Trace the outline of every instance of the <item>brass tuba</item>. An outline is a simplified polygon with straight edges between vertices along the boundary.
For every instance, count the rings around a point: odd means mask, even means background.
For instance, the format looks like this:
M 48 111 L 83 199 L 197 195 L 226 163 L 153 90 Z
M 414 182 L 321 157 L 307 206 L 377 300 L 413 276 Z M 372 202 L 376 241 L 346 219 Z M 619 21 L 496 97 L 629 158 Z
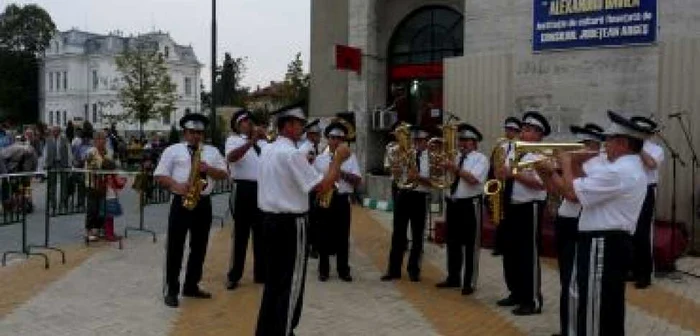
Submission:
M 496 178 L 487 181 L 484 185 L 484 193 L 488 198 L 492 214 L 491 215 L 491 220 L 494 225 L 498 225 L 504 219 L 503 198 L 504 181 L 496 177 Z M 494 175 L 504 167 L 506 158 L 507 153 L 503 146 L 511 140 L 504 138 L 498 139 L 496 144 L 492 151 L 492 161 Z
M 433 138 L 428 142 L 430 182 L 433 188 L 442 189 L 448 188 L 450 184 L 450 174 L 444 166 L 445 161 L 454 159 L 457 154 L 457 124 L 448 124 L 440 127 L 443 135 L 441 138 Z
M 392 133 L 397 141 L 388 144 L 386 148 L 387 154 L 387 167 L 391 171 L 392 177 L 399 189 L 413 189 L 417 187 L 417 182 L 408 180 L 407 172 L 413 169 L 417 169 L 415 159 L 415 150 L 411 140 L 410 124 L 402 122 Z
M 201 191 L 205 188 L 207 181 L 201 178 L 199 169 L 202 153 L 202 145 L 200 144 L 194 152 L 193 157 L 190 174 L 188 180 L 188 189 L 187 194 L 183 196 L 182 201 L 183 207 L 191 211 L 196 207 L 200 199 Z
M 317 202 L 320 208 L 329 208 L 332 200 L 333 192 L 334 194 L 334 189 L 329 190 L 323 193 L 319 193 L 317 196 Z M 349 122 L 343 118 L 337 117 L 330 120 L 329 124 L 332 123 L 337 122 L 343 125 L 347 130 L 346 139 L 355 139 L 355 127 Z M 334 156 L 335 152 L 330 152 L 331 159 Z M 330 147 L 328 150 L 330 151 Z

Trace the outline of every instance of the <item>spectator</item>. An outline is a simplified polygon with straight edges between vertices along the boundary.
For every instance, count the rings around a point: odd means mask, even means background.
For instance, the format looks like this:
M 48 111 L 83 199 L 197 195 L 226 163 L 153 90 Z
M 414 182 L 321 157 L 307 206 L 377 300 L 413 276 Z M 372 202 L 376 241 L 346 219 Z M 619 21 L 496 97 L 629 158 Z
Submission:
M 10 173 L 20 173 L 35 172 L 38 162 L 36 154 L 33 148 L 27 143 L 26 139 L 18 135 L 16 141 L 1 151 L 0 160 L 4 160 L 6 164 L 6 170 Z M 13 195 L 3 194 L 3 203 L 5 207 L 20 204 L 20 198 L 24 197 L 26 202 L 25 204 L 27 213 L 33 212 L 33 206 L 31 194 L 31 177 L 23 177 L 18 179 L 14 179 L 11 184 L 11 189 L 14 190 Z M 6 198 L 9 196 L 14 200 L 13 204 L 7 204 L 11 199 Z
M 0 149 L 2 149 L 8 147 L 11 143 L 12 142 L 9 134 L 8 129 L 9 128 L 5 120 L 0 125 Z
M 72 142 L 75 136 L 75 129 L 73 124 L 72 121 L 68 121 L 65 132 L 66 137 L 70 143 L 71 142 Z
M 72 160 L 72 154 L 70 149 L 68 138 L 61 136 L 61 130 L 59 126 L 53 126 L 51 129 L 51 136 L 47 139 L 44 151 L 45 155 L 44 159 L 45 169 L 49 171 L 55 170 L 66 169 L 70 168 Z M 57 178 L 49 179 L 49 190 L 55 191 L 55 195 L 60 195 L 59 207 L 67 201 L 68 193 L 68 173 L 58 173 Z M 52 205 L 55 206 L 55 198 Z M 56 184 L 58 181 L 58 189 Z
M 127 182 L 126 178 L 118 176 L 117 174 L 110 174 L 106 176 L 106 189 L 104 211 L 104 219 L 105 217 L 104 226 L 105 240 L 113 242 L 113 241 L 117 241 L 122 238 L 115 234 L 114 225 L 114 216 L 121 216 L 121 207 L 119 203 L 118 193 L 123 189 Z M 102 170 L 111 170 L 116 169 L 117 165 L 113 160 L 105 159 L 102 165 Z M 120 207 L 116 208 L 117 204 Z
M 104 210 L 104 204 L 107 188 L 105 175 L 87 173 L 86 177 L 87 191 L 87 207 L 86 236 L 88 241 L 97 241 L 101 235 L 101 231 L 104 231 L 104 225 L 106 217 Z M 104 165 L 108 168 L 114 164 L 113 153 L 109 151 L 106 145 L 106 134 L 100 131 L 95 134 L 94 145 L 87 150 L 85 157 L 86 168 L 92 170 L 102 170 Z

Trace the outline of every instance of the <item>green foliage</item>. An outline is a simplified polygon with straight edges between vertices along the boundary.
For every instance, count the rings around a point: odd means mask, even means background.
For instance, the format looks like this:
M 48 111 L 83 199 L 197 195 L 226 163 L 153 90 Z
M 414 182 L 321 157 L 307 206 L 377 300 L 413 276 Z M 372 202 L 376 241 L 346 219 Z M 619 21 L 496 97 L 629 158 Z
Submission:
M 248 68 L 246 64 L 248 57 L 242 57 L 232 58 L 231 54 L 226 52 L 223 64 L 219 69 L 217 76 L 216 86 L 217 102 L 217 106 L 243 106 L 245 99 L 248 95 L 250 90 L 248 87 L 242 87 L 241 82 Z
M 304 73 L 303 64 L 301 57 L 301 53 L 297 53 L 292 61 L 288 64 L 284 82 L 282 104 L 289 104 L 304 100 L 308 100 L 310 81 L 310 75 Z
M 112 120 L 138 123 L 141 127 L 150 120 L 157 119 L 170 115 L 175 111 L 175 104 L 178 98 L 176 91 L 176 86 L 172 81 L 168 73 L 168 65 L 160 52 L 138 45 L 134 48 L 130 48 L 116 58 L 117 67 L 122 77 L 123 86 L 119 90 L 118 98 L 124 110 L 123 114 L 104 116 Z
M 26 53 L 37 56 L 41 54 L 48 46 L 51 39 L 56 31 L 56 27 L 49 14 L 42 8 L 37 5 L 33 4 L 26 5 L 22 7 L 15 4 L 11 4 L 6 7 L 4 11 L 0 16 L 0 49 L 22 53 Z

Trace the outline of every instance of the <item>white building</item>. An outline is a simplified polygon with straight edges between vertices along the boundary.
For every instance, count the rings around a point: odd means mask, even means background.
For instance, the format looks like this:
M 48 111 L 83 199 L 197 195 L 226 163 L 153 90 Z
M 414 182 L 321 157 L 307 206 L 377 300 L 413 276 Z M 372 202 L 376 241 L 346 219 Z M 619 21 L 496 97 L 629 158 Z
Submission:
M 150 33 L 134 37 L 123 37 L 119 32 L 106 35 L 90 33 L 74 29 L 56 34 L 46 52 L 40 74 L 40 114 L 43 121 L 50 125 L 65 126 L 69 120 L 78 123 L 88 119 L 96 128 L 108 127 L 108 120 L 102 116 L 121 113 L 121 107 L 118 101 L 118 90 L 120 86 L 121 76 L 117 70 L 115 59 L 129 44 L 135 41 L 150 43 L 166 57 L 170 68 L 171 79 L 177 86 L 177 92 L 180 98 L 176 104 L 176 111 L 170 116 L 150 121 L 144 125 L 144 130 L 168 130 L 185 113 L 200 112 L 200 92 L 199 83 L 201 64 L 197 59 L 191 46 L 178 45 L 168 34 L 159 32 Z M 137 131 L 140 125 L 135 124 L 120 124 L 116 127 L 121 131 Z

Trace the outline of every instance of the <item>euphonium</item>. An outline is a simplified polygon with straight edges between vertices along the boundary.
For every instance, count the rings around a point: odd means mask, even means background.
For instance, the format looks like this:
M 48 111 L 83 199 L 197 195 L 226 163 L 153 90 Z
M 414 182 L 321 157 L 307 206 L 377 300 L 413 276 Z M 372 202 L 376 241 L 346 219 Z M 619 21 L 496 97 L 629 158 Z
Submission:
M 457 125 L 450 124 L 441 126 L 443 138 L 433 138 L 428 142 L 429 156 L 429 165 L 430 179 L 432 187 L 439 189 L 443 189 L 449 187 L 450 183 L 449 182 L 450 174 L 444 166 L 445 160 L 451 160 L 457 155 Z
M 186 195 L 184 195 L 182 201 L 183 207 L 191 211 L 196 207 L 200 199 L 200 194 L 205 187 L 207 182 L 200 177 L 200 171 L 199 167 L 201 161 L 202 147 L 200 144 L 192 155 L 193 157 L 191 169 L 188 181 L 188 190 Z
M 491 218 L 493 225 L 498 225 L 502 220 L 504 216 L 502 205 L 504 180 L 503 181 L 497 177 L 486 182 L 484 186 L 484 193 L 488 198 L 488 199 L 492 213 Z M 492 154 L 492 162 L 494 174 L 495 176 L 501 170 L 505 164 L 506 156 L 507 154 L 504 148 L 504 144 L 511 141 L 505 138 L 500 138 L 493 149 Z
M 413 189 L 417 187 L 417 182 L 408 180 L 407 172 L 413 169 L 417 169 L 415 157 L 415 150 L 411 141 L 410 125 L 403 121 L 392 133 L 397 141 L 390 143 L 387 147 L 387 152 L 388 164 L 393 178 L 398 188 L 405 189 Z

